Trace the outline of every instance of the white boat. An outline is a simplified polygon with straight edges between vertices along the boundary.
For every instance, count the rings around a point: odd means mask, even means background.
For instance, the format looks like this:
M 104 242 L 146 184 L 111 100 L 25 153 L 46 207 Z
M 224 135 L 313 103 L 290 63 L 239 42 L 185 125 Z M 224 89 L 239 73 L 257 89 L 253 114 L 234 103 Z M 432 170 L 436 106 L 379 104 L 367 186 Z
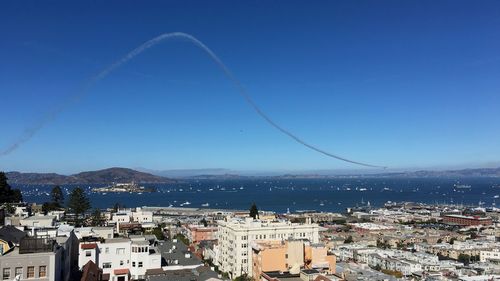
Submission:
M 209 203 L 205 203 L 200 206 L 204 207 L 209 207 Z
M 495 195 L 495 196 L 492 197 L 496 199 L 500 197 L 499 195 Z

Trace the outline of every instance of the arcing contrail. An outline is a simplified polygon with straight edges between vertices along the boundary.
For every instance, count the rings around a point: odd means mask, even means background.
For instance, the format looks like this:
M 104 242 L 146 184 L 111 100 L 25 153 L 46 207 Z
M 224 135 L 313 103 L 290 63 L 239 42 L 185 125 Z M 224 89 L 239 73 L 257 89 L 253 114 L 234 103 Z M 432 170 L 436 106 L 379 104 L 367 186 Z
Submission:
M 90 79 L 83 89 L 70 97 L 70 99 L 49 113 L 31 128 L 27 129 L 24 133 L 16 142 L 0 153 L 0 157 L 9 154 L 15 150 L 23 143 L 29 140 L 46 124 L 52 120 L 69 105 L 83 97 L 88 91 L 90 87 L 107 76 L 112 72 L 133 58 L 150 48 L 167 39 L 186 39 L 193 44 L 206 52 L 213 61 L 222 69 L 224 73 L 234 84 L 237 88 L 238 92 L 255 111 L 260 116 L 268 123 L 275 128 L 299 143 L 315 151 L 330 157 L 343 161 L 367 167 L 382 168 L 386 167 L 359 162 L 335 155 L 319 148 L 306 142 L 291 132 L 274 122 L 268 115 L 264 113 L 250 97 L 241 83 L 231 72 L 213 51 L 192 35 L 180 32 L 164 33 L 144 43 Z

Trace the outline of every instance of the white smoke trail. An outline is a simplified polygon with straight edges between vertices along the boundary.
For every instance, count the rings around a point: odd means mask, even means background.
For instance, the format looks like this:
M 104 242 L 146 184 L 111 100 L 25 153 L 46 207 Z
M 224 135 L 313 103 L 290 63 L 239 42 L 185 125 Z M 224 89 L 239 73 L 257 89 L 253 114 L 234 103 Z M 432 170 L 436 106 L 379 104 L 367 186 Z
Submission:
M 86 84 L 84 88 L 76 94 L 70 97 L 70 99 L 45 116 L 31 128 L 27 129 L 25 132 L 16 142 L 0 153 L 0 157 L 9 154 L 15 150 L 23 143 L 29 140 L 46 124 L 52 120 L 62 111 L 68 106 L 81 98 L 87 93 L 89 88 L 97 82 L 103 79 L 118 68 L 146 50 L 165 40 L 172 39 L 187 39 L 187 40 L 207 53 L 212 60 L 221 68 L 224 73 L 234 84 L 237 88 L 239 93 L 245 100 L 256 112 L 260 116 L 268 123 L 275 128 L 299 143 L 315 151 L 332 158 L 358 165 L 377 168 L 385 168 L 387 167 L 364 163 L 352 160 L 330 153 L 306 142 L 291 132 L 274 122 L 268 115 L 264 113 L 250 97 L 241 83 L 231 72 L 213 51 L 192 35 L 180 32 L 162 34 L 144 43 L 93 77 Z

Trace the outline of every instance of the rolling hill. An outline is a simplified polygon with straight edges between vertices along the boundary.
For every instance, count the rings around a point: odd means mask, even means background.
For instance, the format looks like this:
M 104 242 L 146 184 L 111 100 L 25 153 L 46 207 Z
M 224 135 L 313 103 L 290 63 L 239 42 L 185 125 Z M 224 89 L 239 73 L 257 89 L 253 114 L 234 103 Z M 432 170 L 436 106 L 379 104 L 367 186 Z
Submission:
M 115 167 L 96 171 L 89 171 L 67 176 L 54 173 L 32 173 L 8 172 L 7 175 L 9 183 L 14 184 L 36 184 L 53 185 L 76 184 L 110 184 L 114 182 L 131 182 L 133 181 L 137 183 L 172 183 L 177 181 L 169 178 L 154 175 L 126 168 L 119 168 Z

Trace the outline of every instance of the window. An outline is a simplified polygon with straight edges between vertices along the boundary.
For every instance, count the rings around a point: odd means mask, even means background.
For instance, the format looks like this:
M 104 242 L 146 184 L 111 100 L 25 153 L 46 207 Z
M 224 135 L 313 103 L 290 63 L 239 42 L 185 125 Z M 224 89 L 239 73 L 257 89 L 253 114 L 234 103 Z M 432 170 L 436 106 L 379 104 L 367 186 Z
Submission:
M 111 262 L 106 262 L 108 263 L 103 263 L 103 266 L 102 264 L 103 268 L 111 268 Z
M 138 262 L 138 267 L 143 267 L 143 262 Z
M 46 276 L 46 266 L 40 266 L 39 269 L 39 278 L 47 277 Z
M 9 280 L 10 278 L 10 268 L 4 268 L 3 271 L 3 278 L 1 279 L 5 280 Z
M 27 269 L 27 278 L 34 278 L 35 276 L 35 271 L 34 266 L 28 266 Z
M 16 267 L 15 270 L 15 275 L 18 276 L 16 275 L 21 275 L 22 277 L 23 272 L 23 268 L 21 267 Z
M 105 253 L 109 253 L 109 247 L 106 247 L 105 249 Z
M 120 265 L 121 267 L 124 263 L 124 261 L 122 260 L 120 260 Z
M 136 262 L 133 261 L 132 263 L 132 267 L 135 267 L 136 266 Z
M 116 254 L 125 254 L 125 248 L 117 248 L 116 250 Z
M 90 257 L 91 255 L 91 251 L 86 251 L 85 254 L 86 257 Z

